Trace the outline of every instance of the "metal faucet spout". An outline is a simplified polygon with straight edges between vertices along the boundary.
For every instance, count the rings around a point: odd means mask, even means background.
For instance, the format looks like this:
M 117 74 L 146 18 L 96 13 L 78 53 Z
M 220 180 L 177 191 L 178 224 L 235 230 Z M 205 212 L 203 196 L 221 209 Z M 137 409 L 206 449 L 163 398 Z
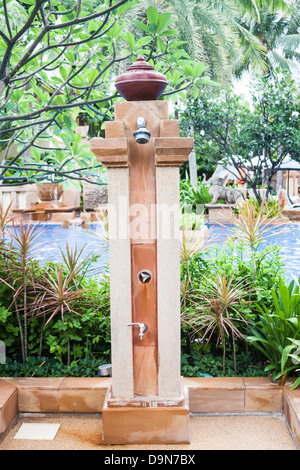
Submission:
M 139 326 L 139 336 L 141 340 L 142 340 L 144 336 L 144 332 L 146 331 L 146 325 L 144 323 L 140 323 L 138 322 L 136 323 L 129 323 L 128 326 L 135 326 L 135 325 Z

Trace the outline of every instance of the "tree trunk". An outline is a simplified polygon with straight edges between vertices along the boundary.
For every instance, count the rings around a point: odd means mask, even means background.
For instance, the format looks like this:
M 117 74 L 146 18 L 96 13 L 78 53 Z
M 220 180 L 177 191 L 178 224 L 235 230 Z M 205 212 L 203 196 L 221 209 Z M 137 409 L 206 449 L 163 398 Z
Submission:
M 45 320 L 45 315 L 44 313 L 43 317 L 41 329 L 40 338 L 39 354 L 39 358 L 41 358 L 42 354 L 43 335 Z
M 285 373 L 285 375 L 284 373 L 282 377 L 281 377 L 279 385 L 284 386 L 286 382 L 287 378 L 287 373 Z
M 260 206 L 261 206 L 262 202 L 262 199 L 258 191 L 257 190 L 256 185 L 251 188 L 253 190 L 255 197 L 257 200 Z

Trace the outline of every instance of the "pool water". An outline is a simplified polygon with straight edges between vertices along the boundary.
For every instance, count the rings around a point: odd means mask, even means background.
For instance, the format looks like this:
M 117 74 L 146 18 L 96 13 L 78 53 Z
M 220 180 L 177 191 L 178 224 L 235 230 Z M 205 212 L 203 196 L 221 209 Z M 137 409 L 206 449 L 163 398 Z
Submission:
M 107 246 L 103 240 L 104 234 L 103 227 L 99 224 L 92 225 L 88 230 L 81 227 L 74 227 L 64 228 L 60 225 L 49 225 L 43 226 L 43 232 L 37 240 L 41 245 L 35 254 L 35 258 L 43 264 L 48 260 L 62 262 L 62 256 L 58 246 L 66 254 L 66 242 L 70 248 L 84 249 L 80 258 L 82 262 L 89 254 L 99 255 L 99 259 L 94 263 L 100 276 L 108 260 L 108 251 Z M 267 245 L 275 245 L 281 248 L 280 254 L 285 267 L 285 273 L 288 280 L 299 278 L 300 274 L 300 223 L 287 223 L 280 227 L 276 226 L 269 232 L 273 236 L 266 239 L 260 244 L 260 249 L 264 249 Z M 210 227 L 210 236 L 217 239 L 213 244 L 223 244 L 234 233 L 231 225 L 221 226 L 215 225 Z
M 61 251 L 66 255 L 67 253 L 67 244 L 70 250 L 77 248 L 77 252 L 83 249 L 78 262 L 84 261 L 88 255 L 94 255 L 98 257 L 92 267 L 97 269 L 91 270 L 92 275 L 102 275 L 108 260 L 108 248 L 104 240 L 105 232 L 100 224 L 92 225 L 88 230 L 81 227 L 73 227 L 65 228 L 60 225 L 46 224 L 40 227 L 41 232 L 35 240 L 37 246 L 33 251 L 33 257 L 39 261 L 41 265 L 45 265 L 46 261 L 59 262 L 63 262 L 63 257 Z

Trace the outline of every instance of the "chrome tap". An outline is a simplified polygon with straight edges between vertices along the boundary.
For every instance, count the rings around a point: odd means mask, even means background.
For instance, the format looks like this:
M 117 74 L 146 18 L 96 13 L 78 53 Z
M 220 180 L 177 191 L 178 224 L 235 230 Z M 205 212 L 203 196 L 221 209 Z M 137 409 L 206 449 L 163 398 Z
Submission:
M 139 326 L 139 336 L 141 340 L 142 340 L 144 336 L 144 332 L 146 331 L 146 325 L 144 323 L 140 323 L 138 322 L 136 323 L 129 323 L 128 326 L 135 326 L 135 325 Z
M 140 144 L 145 144 L 149 142 L 151 134 L 150 133 L 146 128 L 145 125 L 145 118 L 143 117 L 138 117 L 137 120 L 137 124 L 138 128 L 136 132 L 133 134 L 137 143 Z

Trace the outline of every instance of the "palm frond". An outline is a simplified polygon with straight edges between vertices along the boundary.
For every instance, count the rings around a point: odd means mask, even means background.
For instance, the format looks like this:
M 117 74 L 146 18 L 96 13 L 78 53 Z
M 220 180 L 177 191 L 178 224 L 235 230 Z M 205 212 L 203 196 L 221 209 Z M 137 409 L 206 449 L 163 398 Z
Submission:
M 289 34 L 284 36 L 280 36 L 276 41 L 276 47 L 281 48 L 282 48 L 284 52 L 291 53 L 294 51 L 297 51 L 300 45 L 300 34 Z

